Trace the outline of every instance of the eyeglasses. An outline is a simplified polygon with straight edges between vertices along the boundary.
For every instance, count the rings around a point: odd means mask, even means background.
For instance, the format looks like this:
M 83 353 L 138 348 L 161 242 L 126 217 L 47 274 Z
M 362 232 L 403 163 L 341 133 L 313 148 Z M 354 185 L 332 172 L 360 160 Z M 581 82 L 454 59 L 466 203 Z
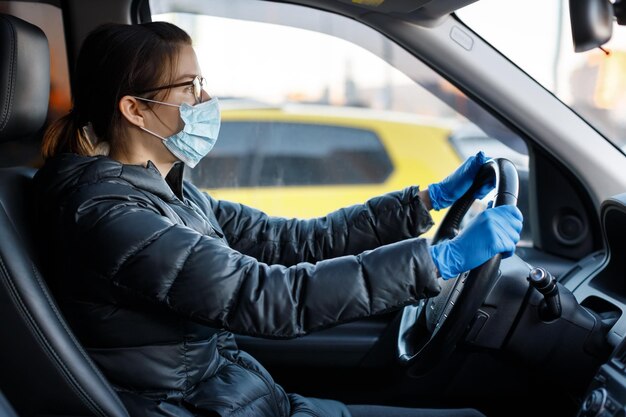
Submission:
M 201 103 L 203 98 L 203 91 L 205 88 L 207 83 L 205 78 L 201 76 L 196 76 L 192 79 L 194 80 L 174 84 L 153 88 L 139 92 L 137 94 L 142 94 L 155 91 L 185 86 L 193 86 L 193 91 L 195 100 L 195 104 Z

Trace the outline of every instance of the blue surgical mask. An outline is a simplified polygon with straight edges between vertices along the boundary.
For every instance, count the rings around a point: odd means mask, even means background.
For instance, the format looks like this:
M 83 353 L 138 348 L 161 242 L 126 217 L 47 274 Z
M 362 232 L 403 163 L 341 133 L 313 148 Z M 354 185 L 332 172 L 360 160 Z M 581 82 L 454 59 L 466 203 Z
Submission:
M 180 116 L 184 123 L 184 128 L 179 132 L 166 138 L 159 135 L 143 127 L 141 129 L 161 139 L 167 149 L 190 168 L 194 168 L 202 158 L 208 154 L 217 140 L 221 123 L 221 119 L 218 101 L 215 97 L 207 101 L 192 106 L 186 103 L 179 105 L 147 99 L 140 97 L 135 98 L 146 101 L 155 102 L 160 104 L 178 107 L 180 112 Z

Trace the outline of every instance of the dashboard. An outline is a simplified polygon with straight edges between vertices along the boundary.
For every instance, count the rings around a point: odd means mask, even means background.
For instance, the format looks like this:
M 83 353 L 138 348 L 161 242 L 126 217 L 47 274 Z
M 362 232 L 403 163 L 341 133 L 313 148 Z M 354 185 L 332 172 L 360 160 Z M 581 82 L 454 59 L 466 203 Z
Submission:
M 609 198 L 603 202 L 601 209 L 601 223 L 607 250 L 593 253 L 582 259 L 560 280 L 564 287 L 571 291 L 580 305 L 596 313 L 608 329 L 606 338 L 611 352 L 607 361 L 600 366 L 590 383 L 583 402 L 578 413 L 578 417 L 595 417 L 626 416 L 626 315 L 623 314 L 626 309 L 626 237 L 626 193 Z

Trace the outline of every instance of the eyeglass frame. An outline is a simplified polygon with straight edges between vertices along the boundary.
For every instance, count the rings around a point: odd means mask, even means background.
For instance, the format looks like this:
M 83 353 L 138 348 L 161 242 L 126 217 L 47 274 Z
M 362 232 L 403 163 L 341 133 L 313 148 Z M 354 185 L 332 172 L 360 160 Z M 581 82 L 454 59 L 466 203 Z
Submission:
M 162 86 L 141 91 L 136 94 L 143 94 L 156 91 L 167 89 L 175 88 L 185 86 L 194 86 L 194 97 L 196 101 L 195 104 L 202 103 L 202 98 L 204 87 L 206 84 L 206 80 L 203 76 L 196 75 L 193 80 L 189 81 Z M 199 86 L 199 91 L 197 94 L 196 87 Z

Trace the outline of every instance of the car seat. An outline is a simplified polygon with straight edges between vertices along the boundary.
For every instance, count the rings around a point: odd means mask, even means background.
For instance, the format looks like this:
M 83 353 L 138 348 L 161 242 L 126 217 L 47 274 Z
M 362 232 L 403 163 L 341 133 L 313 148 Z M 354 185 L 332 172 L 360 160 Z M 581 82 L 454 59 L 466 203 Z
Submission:
M 31 215 L 30 188 L 35 169 L 26 167 L 0 168 L 0 316 L 2 323 L 0 327 L 0 389 L 19 416 L 80 416 L 127 417 L 128 413 L 117 395 L 77 341 L 62 316 L 31 256 L 29 226 L 35 222 Z M 46 118 L 50 83 L 50 58 L 47 40 L 43 32 L 35 26 L 13 16 L 0 13 L 0 142 L 20 139 L 39 132 Z
M 3 394 L 0 391 L 0 415 L 4 417 L 17 417 L 13 408 L 8 402 Z

